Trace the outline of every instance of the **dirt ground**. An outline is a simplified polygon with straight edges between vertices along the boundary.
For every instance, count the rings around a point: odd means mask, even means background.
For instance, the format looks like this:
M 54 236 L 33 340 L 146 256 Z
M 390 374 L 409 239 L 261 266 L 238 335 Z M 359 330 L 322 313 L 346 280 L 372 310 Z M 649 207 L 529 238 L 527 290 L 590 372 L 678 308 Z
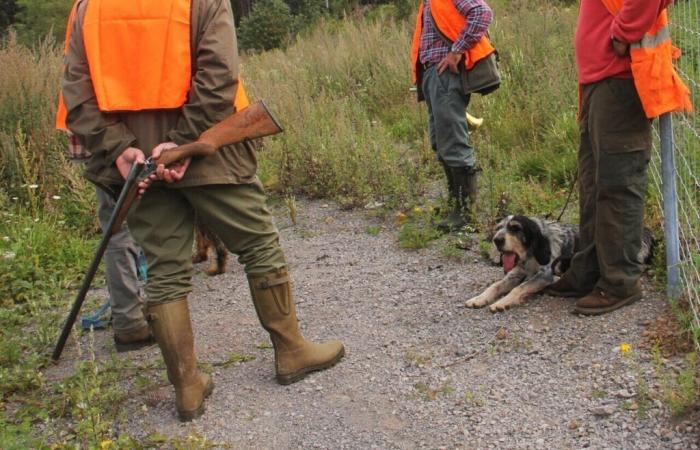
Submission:
M 700 427 L 693 418 L 675 419 L 660 398 L 661 381 L 648 352 L 640 348 L 643 330 L 664 310 L 664 297 L 646 284 L 644 300 L 603 317 L 580 317 L 571 314 L 572 301 L 542 295 L 513 310 L 500 314 L 464 308 L 465 301 L 503 274 L 501 268 L 489 265 L 474 249 L 463 258 L 444 258 L 437 249 L 403 250 L 398 245 L 393 225 L 368 216 L 363 210 L 346 211 L 326 202 L 299 200 L 296 226 L 280 207 L 277 221 L 293 279 L 299 319 L 307 339 L 341 338 L 348 354 L 336 367 L 284 388 L 274 382 L 273 352 L 255 314 L 241 266 L 233 261 L 227 274 L 216 277 L 197 276 L 191 306 L 199 360 L 210 363 L 226 361 L 234 354 L 249 356 L 251 360 L 212 369 L 216 387 L 203 417 L 185 425 L 176 420 L 172 389 L 161 381 L 150 393 L 131 396 L 127 404 L 130 435 L 145 436 L 155 432 L 168 436 L 185 436 L 194 432 L 214 441 L 242 448 L 412 449 L 417 448 L 572 448 L 697 449 L 700 445 Z M 156 347 L 126 355 L 136 363 L 154 361 L 160 356 Z M 112 350 L 109 331 L 98 336 L 98 354 L 107 355 Z M 664 374 L 671 372 L 678 362 L 663 359 Z M 618 347 L 628 342 L 632 350 L 623 356 Z M 62 369 L 69 370 L 72 357 L 67 355 Z M 643 387 L 648 385 L 652 395 L 646 396 Z

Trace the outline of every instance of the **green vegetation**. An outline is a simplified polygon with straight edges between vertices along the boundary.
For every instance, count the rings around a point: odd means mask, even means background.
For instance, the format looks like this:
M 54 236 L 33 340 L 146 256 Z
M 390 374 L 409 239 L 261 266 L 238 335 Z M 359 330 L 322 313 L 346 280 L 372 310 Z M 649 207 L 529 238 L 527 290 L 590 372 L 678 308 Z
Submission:
M 47 355 L 58 333 L 58 325 L 97 243 L 93 190 L 80 175 L 80 168 L 64 158 L 66 140 L 52 128 L 61 66 L 61 50 L 54 44 L 62 39 L 65 14 L 72 1 L 0 0 L 0 33 L 11 23 L 18 34 L 8 34 L 0 42 L 0 440 L 3 448 L 41 448 L 45 443 L 85 448 L 107 446 L 127 448 L 164 445 L 178 448 L 178 442 L 156 434 L 137 444 L 127 435 L 119 410 L 128 395 L 163 381 L 155 374 L 144 377 L 122 360 L 95 361 L 92 346 L 85 348 L 72 376 L 59 380 L 46 378 Z M 252 13 L 241 26 L 241 42 L 250 48 L 262 49 L 285 44 L 286 48 L 244 56 L 242 71 L 253 97 L 264 98 L 283 122 L 287 132 L 267 140 L 259 156 L 261 179 L 283 197 L 292 223 L 297 217 L 295 195 L 331 198 L 348 207 L 379 203 L 389 211 L 411 211 L 398 224 L 398 240 L 403 247 L 423 248 L 436 239 L 435 216 L 429 209 L 420 213 L 410 207 L 426 203 L 425 194 L 443 179 L 427 140 L 425 106 L 417 104 L 411 88 L 409 54 L 414 2 L 400 0 L 342 20 L 319 14 L 317 27 L 299 26 L 299 18 L 280 24 L 276 42 L 257 45 L 262 38 L 253 32 L 257 19 Z M 496 18 L 490 33 L 501 55 L 502 88 L 488 97 L 473 97 L 469 112 L 485 119 L 485 123 L 473 136 L 481 166 L 479 218 L 483 225 L 504 210 L 554 217 L 564 204 L 577 161 L 576 81 L 571 44 L 577 2 L 534 0 L 492 0 Z M 686 370 L 677 377 L 679 412 L 698 399 L 689 395 L 696 360 L 688 361 Z M 255 4 L 290 10 L 295 16 L 319 3 L 302 0 L 296 3 L 262 0 Z M 441 241 L 443 256 L 457 258 L 466 242 Z M 182 442 L 183 448 L 205 448 L 213 444 L 195 435 Z M 434 389 L 416 386 L 427 397 L 451 393 L 448 384 Z M 209 364 L 222 366 L 248 361 L 250 356 L 230 355 L 225 362 Z M 347 1 L 330 1 L 333 15 L 349 8 Z M 464 400 L 479 406 L 484 403 L 480 395 L 467 393 Z M 576 208 L 570 205 L 564 220 L 576 221 Z M 430 357 L 406 356 L 418 366 Z M 366 232 L 377 235 L 383 228 L 370 226 Z M 55 37 L 41 40 L 51 25 Z M 654 202 L 650 202 L 650 217 L 658 217 Z M 142 369 L 163 371 L 161 365 Z M 498 353 L 498 346 L 490 345 L 491 354 Z

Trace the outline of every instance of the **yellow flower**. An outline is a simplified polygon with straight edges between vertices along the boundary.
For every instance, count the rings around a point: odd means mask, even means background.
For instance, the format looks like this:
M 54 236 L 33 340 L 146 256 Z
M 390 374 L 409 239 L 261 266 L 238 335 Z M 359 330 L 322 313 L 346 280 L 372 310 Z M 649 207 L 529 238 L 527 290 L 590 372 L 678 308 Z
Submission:
M 112 440 L 105 440 L 101 442 L 100 445 L 101 450 L 106 450 L 112 447 Z
M 418 206 L 416 208 L 415 206 L 413 210 L 416 214 L 420 214 L 423 213 L 423 208 L 422 208 Z
M 627 343 L 621 343 L 619 347 L 621 353 L 624 354 L 625 354 L 631 351 L 631 345 Z

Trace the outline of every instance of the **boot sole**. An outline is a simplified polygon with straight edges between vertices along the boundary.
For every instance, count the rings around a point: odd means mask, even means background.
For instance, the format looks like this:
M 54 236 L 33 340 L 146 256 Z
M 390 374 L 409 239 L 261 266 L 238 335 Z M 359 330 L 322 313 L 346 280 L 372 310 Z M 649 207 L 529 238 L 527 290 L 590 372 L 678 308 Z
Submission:
M 618 309 L 622 307 L 633 303 L 639 300 L 643 297 L 643 293 L 637 293 L 639 294 L 634 294 L 614 304 L 606 307 L 594 308 L 589 308 L 577 307 L 575 306 L 572 312 L 575 314 L 587 315 L 588 316 L 600 315 L 611 312 Z
M 138 350 L 143 348 L 150 347 L 156 344 L 155 339 L 151 338 L 149 339 L 126 343 L 120 343 L 115 341 L 115 348 L 118 353 L 121 353 Z
M 279 385 L 288 385 L 300 381 L 312 372 L 324 370 L 332 367 L 340 361 L 345 355 L 345 350 L 344 348 L 331 360 L 322 364 L 308 367 L 296 372 L 289 374 L 275 376 Z
M 569 298 L 574 298 L 576 297 L 580 298 L 588 294 L 590 291 L 585 292 L 575 291 L 552 291 L 545 289 L 544 293 L 550 296 L 556 297 Z
M 210 382 L 206 388 L 203 394 L 203 399 L 201 405 L 197 409 L 189 411 L 182 411 L 178 410 L 178 417 L 181 422 L 188 422 L 193 420 L 203 415 L 205 411 L 205 404 L 204 400 L 209 397 L 212 393 L 214 388 L 214 384 L 210 378 Z

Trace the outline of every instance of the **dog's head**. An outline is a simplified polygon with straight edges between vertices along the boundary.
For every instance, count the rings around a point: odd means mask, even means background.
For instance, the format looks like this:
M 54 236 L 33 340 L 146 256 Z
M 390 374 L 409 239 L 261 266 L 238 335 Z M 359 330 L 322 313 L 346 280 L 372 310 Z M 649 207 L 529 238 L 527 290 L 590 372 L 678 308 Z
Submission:
M 496 249 L 500 255 L 500 259 L 505 273 L 509 272 L 519 263 L 533 256 L 541 266 L 549 263 L 551 255 L 549 240 L 543 235 L 541 227 L 538 223 L 527 217 L 519 215 L 512 215 L 505 218 L 496 225 L 492 241 Z

